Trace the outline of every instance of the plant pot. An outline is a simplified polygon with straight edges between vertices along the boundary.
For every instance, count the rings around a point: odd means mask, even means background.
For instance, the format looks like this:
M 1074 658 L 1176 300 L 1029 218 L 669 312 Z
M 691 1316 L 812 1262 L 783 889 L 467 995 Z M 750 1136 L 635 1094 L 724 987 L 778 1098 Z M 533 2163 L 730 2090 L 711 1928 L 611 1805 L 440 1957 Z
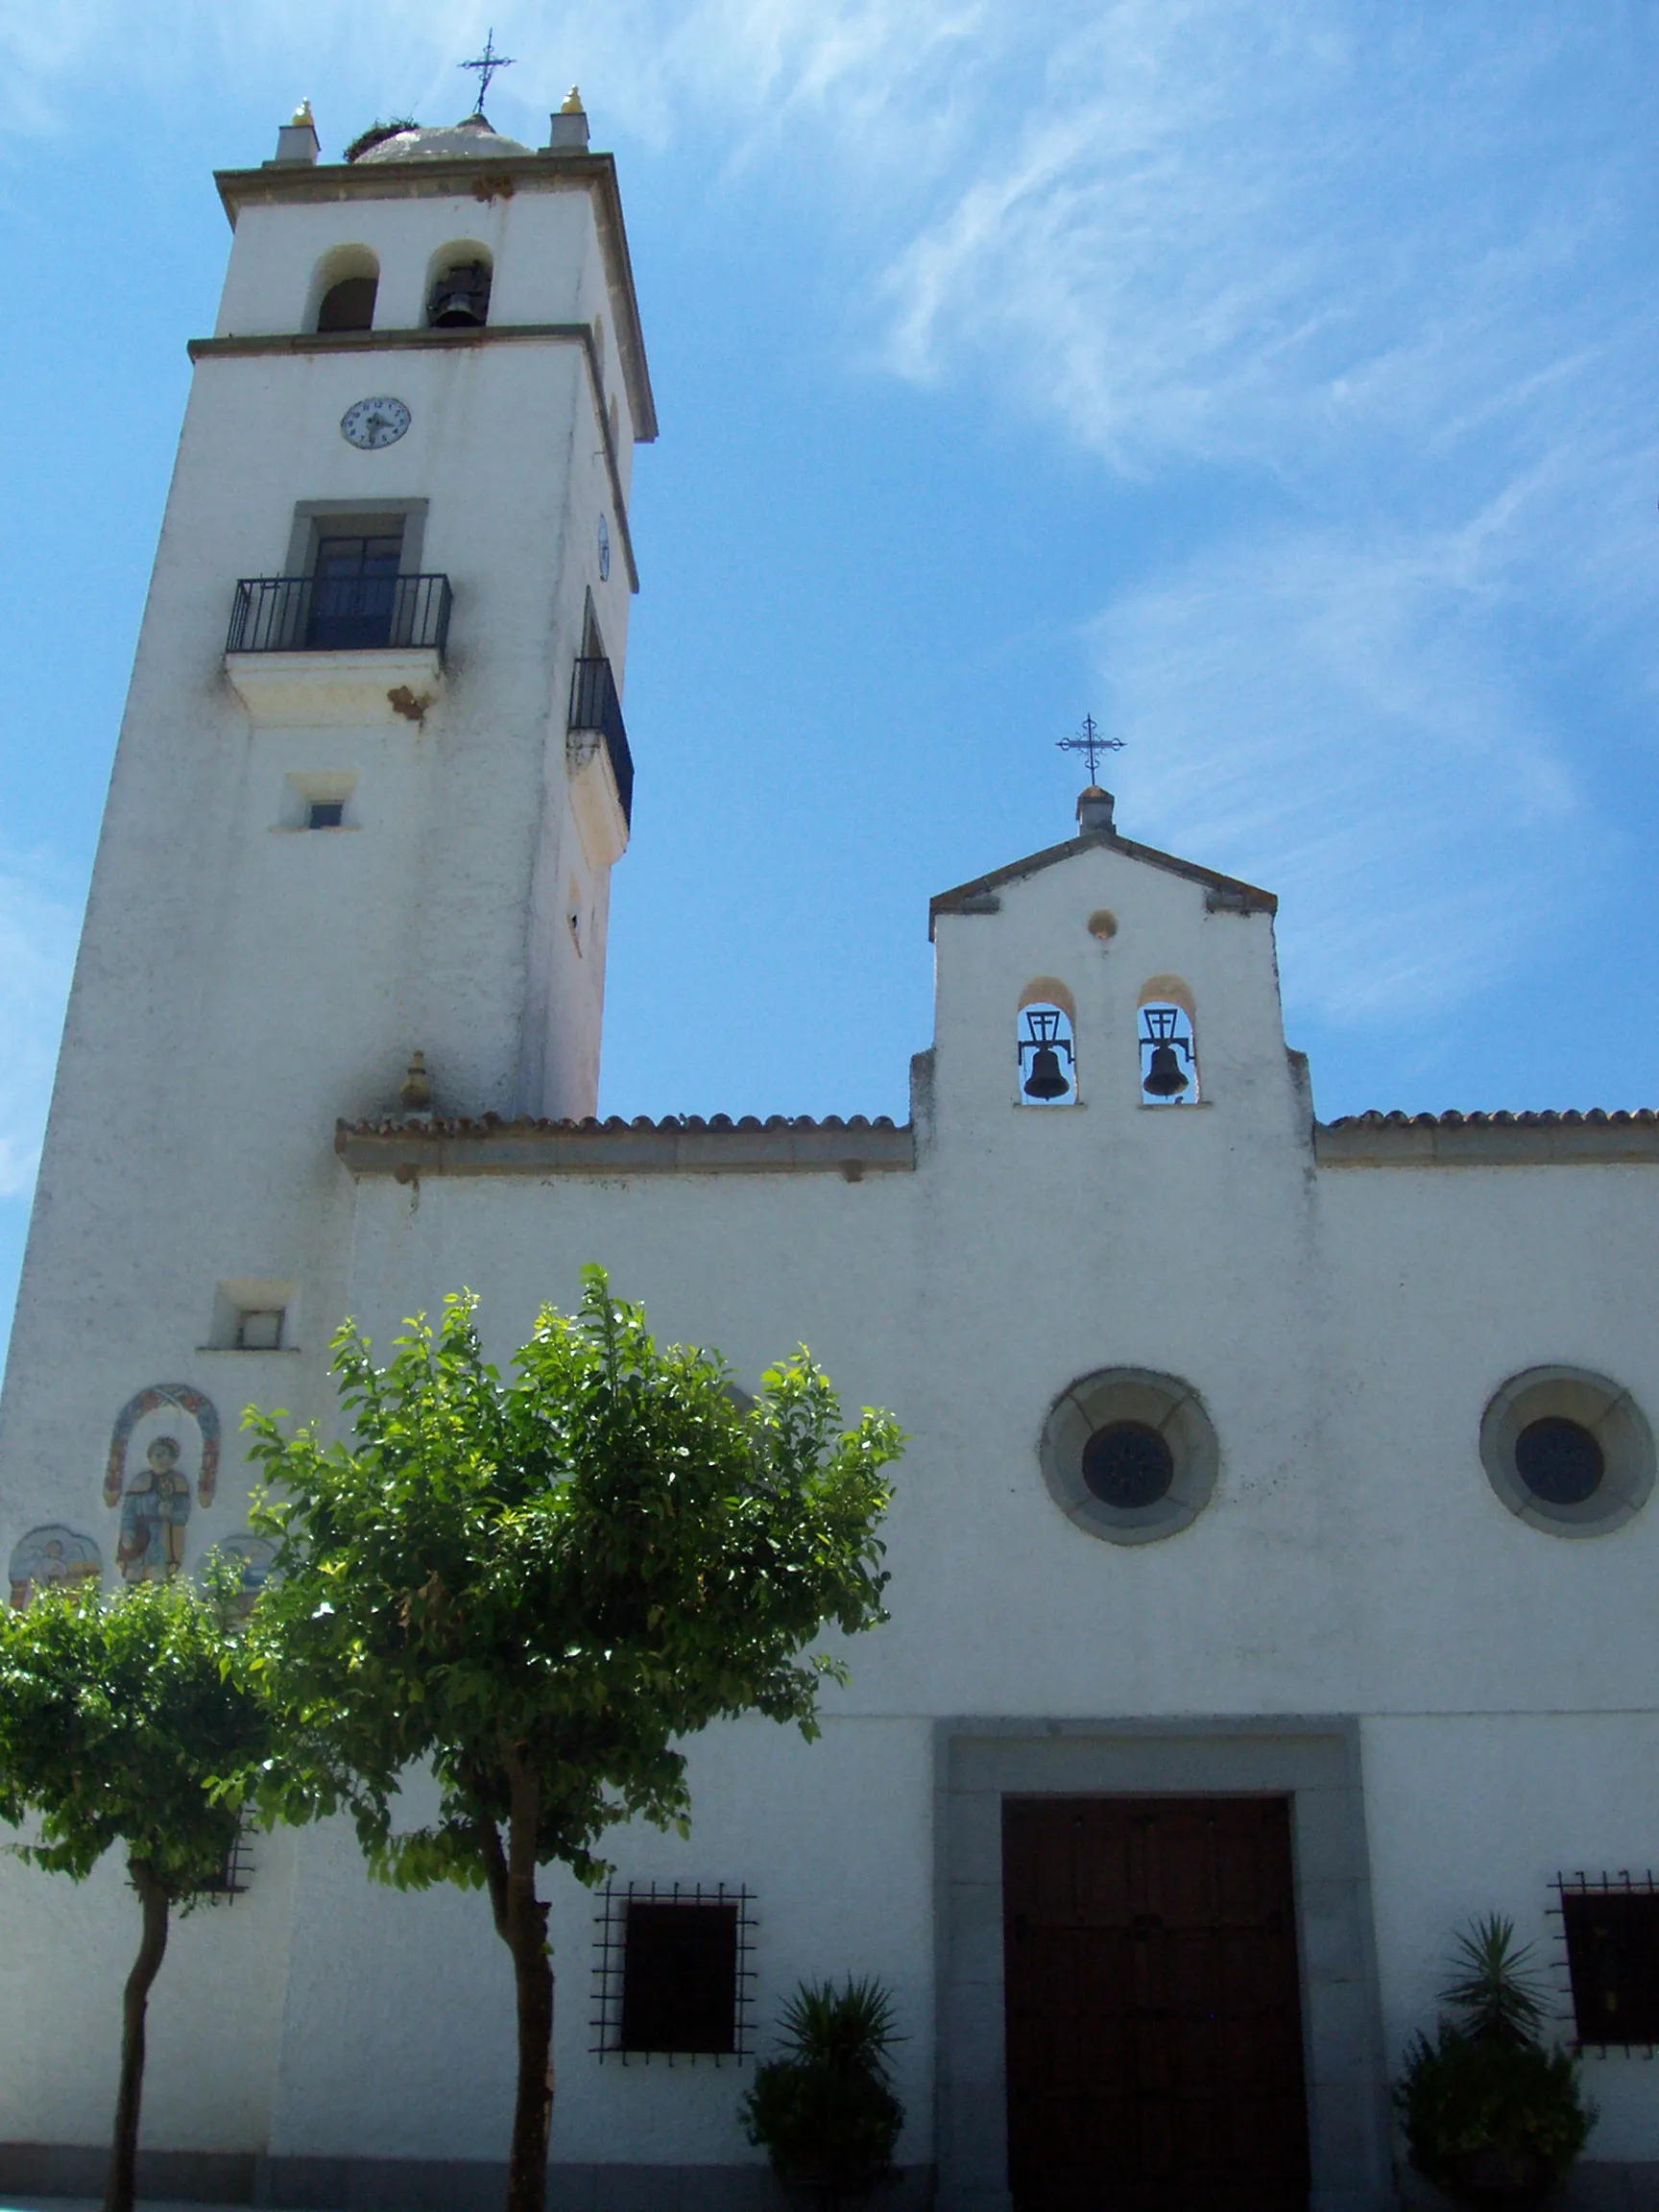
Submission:
M 1522 2206 L 1542 2203 L 1550 2190 L 1552 2176 L 1546 2163 L 1530 2151 L 1489 2148 L 1464 2153 L 1453 2162 L 1450 2178 L 1454 2194 L 1465 2203 Z
M 836 2180 L 820 2175 L 805 2173 L 786 2175 L 773 2170 L 784 2199 L 794 2212 L 859 2212 L 870 2203 L 878 2183 L 876 2177 L 857 2181 Z

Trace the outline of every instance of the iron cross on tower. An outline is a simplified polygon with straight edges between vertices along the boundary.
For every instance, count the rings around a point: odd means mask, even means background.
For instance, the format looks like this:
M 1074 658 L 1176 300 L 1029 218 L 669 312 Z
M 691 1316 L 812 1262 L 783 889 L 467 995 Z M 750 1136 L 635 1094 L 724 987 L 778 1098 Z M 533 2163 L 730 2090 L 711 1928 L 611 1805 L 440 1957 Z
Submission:
M 1078 734 L 1057 742 L 1057 749 L 1087 754 L 1091 784 L 1094 783 L 1097 771 L 1097 756 L 1102 753 L 1123 749 L 1124 740 L 1119 737 L 1101 734 L 1091 714 L 1087 714 Z
M 493 50 L 493 25 L 487 34 L 486 45 L 481 58 L 457 64 L 464 69 L 477 71 L 479 75 L 478 96 L 473 113 L 483 115 L 484 101 L 493 76 L 505 67 L 516 65 L 513 58 L 501 57 Z

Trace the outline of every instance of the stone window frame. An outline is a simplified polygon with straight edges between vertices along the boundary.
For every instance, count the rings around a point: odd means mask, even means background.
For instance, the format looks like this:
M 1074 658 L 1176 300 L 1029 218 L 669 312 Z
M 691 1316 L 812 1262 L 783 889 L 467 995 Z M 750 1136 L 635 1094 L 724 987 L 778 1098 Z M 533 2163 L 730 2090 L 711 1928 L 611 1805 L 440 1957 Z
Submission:
M 1183 1379 L 1140 1367 L 1103 1368 L 1077 1379 L 1057 1396 L 1046 1416 L 1039 1443 L 1039 1458 L 1046 1485 L 1058 1507 L 1083 1532 L 1124 1547 L 1170 1538 L 1193 1524 L 1213 1497 L 1221 1465 L 1217 1434 L 1197 1389 Z M 1153 1504 L 1129 1508 L 1111 1505 L 1092 1493 L 1083 1476 L 1083 1450 L 1094 1431 L 1115 1421 L 1140 1422 L 1158 1431 L 1171 1450 L 1175 1470 L 1168 1492 Z
M 1479 1457 L 1493 1491 L 1507 1509 L 1531 1527 L 1553 1537 L 1581 1539 L 1611 1533 L 1635 1517 L 1650 1495 L 1655 1478 L 1655 1450 L 1650 1426 L 1628 1389 L 1608 1378 L 1573 1365 L 1540 1365 L 1514 1374 L 1492 1395 L 1482 1415 L 1479 1431 Z M 1513 1457 L 1516 1438 L 1529 1423 L 1551 1415 L 1576 1422 L 1594 1433 L 1604 1454 L 1605 1474 L 1594 1495 L 1576 1504 L 1553 1504 L 1530 1489 L 1522 1479 Z

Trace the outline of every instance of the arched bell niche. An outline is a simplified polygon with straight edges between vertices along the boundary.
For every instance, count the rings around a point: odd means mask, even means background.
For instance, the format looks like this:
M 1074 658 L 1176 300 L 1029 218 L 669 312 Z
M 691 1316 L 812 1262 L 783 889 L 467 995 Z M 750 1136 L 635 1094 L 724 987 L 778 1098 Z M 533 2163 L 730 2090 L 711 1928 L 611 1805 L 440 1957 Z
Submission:
M 479 327 L 488 323 L 493 277 L 493 261 L 489 249 L 477 241 L 460 240 L 446 245 L 433 256 L 428 269 L 426 318 L 429 326 L 441 328 Z
M 1197 1104 L 1201 1096 L 1193 994 L 1182 977 L 1163 973 L 1147 979 L 1139 994 L 1137 1022 L 1141 1102 L 1151 1107 Z
M 1074 998 L 1065 983 L 1052 975 L 1032 977 L 1020 995 L 1017 1012 L 1017 1101 L 1023 1106 L 1047 1107 L 1075 1105 L 1078 1100 Z
M 367 246 L 350 244 L 335 248 L 324 256 L 313 273 L 304 328 L 321 333 L 369 329 L 373 326 L 379 273 L 378 259 Z

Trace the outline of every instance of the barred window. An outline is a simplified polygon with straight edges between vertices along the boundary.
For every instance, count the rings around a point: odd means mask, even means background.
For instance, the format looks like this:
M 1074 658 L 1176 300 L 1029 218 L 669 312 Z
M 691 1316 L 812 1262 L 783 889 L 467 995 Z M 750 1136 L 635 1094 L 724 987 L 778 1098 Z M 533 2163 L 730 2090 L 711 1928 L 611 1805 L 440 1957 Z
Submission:
M 1635 1882 L 1627 1875 L 1595 1883 L 1581 1875 L 1559 1882 L 1576 2039 L 1580 2046 L 1629 2048 L 1659 2045 L 1659 1896 L 1650 1877 Z
M 624 2056 L 740 2057 L 747 2055 L 746 2019 L 751 1921 L 747 1889 L 630 1884 L 607 1887 L 598 1916 L 599 1955 L 595 1969 L 597 2052 Z

